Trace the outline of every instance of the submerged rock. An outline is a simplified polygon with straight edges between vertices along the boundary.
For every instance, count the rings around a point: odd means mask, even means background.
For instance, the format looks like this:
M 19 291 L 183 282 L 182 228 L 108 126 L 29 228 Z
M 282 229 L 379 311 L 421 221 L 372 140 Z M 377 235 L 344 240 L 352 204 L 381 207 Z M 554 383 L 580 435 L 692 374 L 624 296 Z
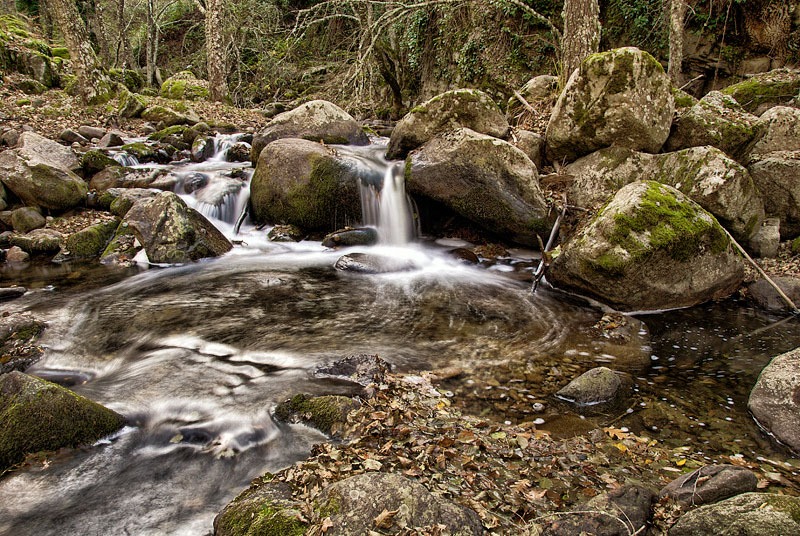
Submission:
M 762 371 L 749 397 L 748 408 L 759 425 L 772 435 L 780 442 L 788 446 L 796 452 L 800 453 L 800 349 L 796 349 L 774 357 Z
M 475 512 L 431 493 L 421 484 L 397 474 L 372 472 L 354 476 L 330 485 L 323 490 L 319 498 L 319 509 L 330 513 L 332 525 L 326 533 L 327 536 L 351 536 L 364 535 L 376 528 L 387 530 L 410 530 L 444 526 L 443 532 L 452 536 L 468 536 L 484 534 L 480 519 Z M 382 512 L 397 512 L 390 517 Z M 376 521 L 380 518 L 384 519 L 377 528 Z
M 443 93 L 421 104 L 413 109 L 397 124 L 392 133 L 387 150 L 387 158 L 392 159 L 403 158 L 411 151 L 421 146 L 439 134 L 460 128 L 466 128 L 476 132 L 497 138 L 504 138 L 508 133 L 509 125 L 497 104 L 486 94 L 478 90 L 470 89 L 459 89 Z
M 411 154 L 406 164 L 406 183 L 409 194 L 423 196 L 443 205 L 478 225 L 509 240 L 526 245 L 536 245 L 536 233 L 542 236 L 549 235 L 548 209 L 539 185 L 537 168 L 524 153 L 507 142 L 463 128 L 439 135 Z
M 356 354 L 336 361 L 328 365 L 318 367 L 314 372 L 314 377 L 344 379 L 358 384 L 365 387 L 371 384 L 378 384 L 383 382 L 385 376 L 390 370 L 390 365 L 377 355 L 363 354 Z
M 373 245 L 378 242 L 378 234 L 376 229 L 371 227 L 365 227 L 361 228 L 347 228 L 330 233 L 323 238 L 322 243 L 322 247 L 332 248 L 356 246 L 364 246 Z
M 553 285 L 594 297 L 620 310 L 655 310 L 695 305 L 711 299 L 726 296 L 739 287 L 744 276 L 744 265 L 724 230 L 715 219 L 698 205 L 673 188 L 653 181 L 633 183 L 621 189 L 614 198 L 583 231 L 564 245 L 561 254 L 551 263 L 548 279 Z
M 604 412 L 614 408 L 629 394 L 632 382 L 628 375 L 616 372 L 606 367 L 597 367 L 586 372 L 558 391 L 555 397 L 572 405 L 578 412 L 591 414 Z
M 746 493 L 726 500 L 694 509 L 681 516 L 669 531 L 669 536 L 784 536 L 792 534 L 800 534 L 800 498 L 766 493 Z
M 93 442 L 121 428 L 125 423 L 124 417 L 100 405 L 57 385 L 16 371 L 0 376 L 0 419 L 3 423 L 0 433 L 0 469 L 5 469 L 23 460 L 26 454 L 44 450 L 54 450 L 64 447 L 72 447 Z
M 698 506 L 716 502 L 743 493 L 755 491 L 759 480 L 754 473 L 747 468 L 731 465 L 708 465 L 675 479 L 662 489 L 660 493 L 660 497 L 669 497 L 687 506 Z
M 333 395 L 315 396 L 299 394 L 279 404 L 275 409 L 275 417 L 279 420 L 285 422 L 301 422 L 309 425 L 328 435 L 335 435 L 342 427 L 346 421 L 349 412 L 360 407 L 360 403 L 350 397 Z
M 410 271 L 417 268 L 416 264 L 412 261 L 407 259 L 399 259 L 382 255 L 362 253 L 352 253 L 343 256 L 338 259 L 334 265 L 334 268 L 341 271 L 352 272 L 367 274 L 379 274 L 397 272 Z
M 558 163 L 569 162 L 602 148 L 616 145 L 650 153 L 658 152 L 668 137 L 673 118 L 674 104 L 670 81 L 660 64 L 648 53 L 632 47 L 628 47 L 591 55 L 584 60 L 577 71 L 570 78 L 554 108 L 546 132 L 547 154 L 550 160 Z
M 143 246 L 151 263 L 183 263 L 198 260 L 202 258 L 219 256 L 232 249 L 232 245 L 216 227 L 194 209 L 189 208 L 179 196 L 170 192 L 161 192 L 155 197 L 138 201 L 126 213 L 124 221 L 133 231 L 136 237 Z
M 255 223 L 292 224 L 308 231 L 324 231 L 329 232 L 361 219 L 361 205 L 356 172 L 352 165 L 322 144 L 302 139 L 288 138 L 272 142 L 262 151 L 251 181 L 250 214 Z
M 258 161 L 262 150 L 273 141 L 285 138 L 296 138 L 329 144 L 368 145 L 369 140 L 358 122 L 346 112 L 334 104 L 323 100 L 314 100 L 301 105 L 292 110 L 278 114 L 269 123 L 264 130 L 254 136 L 251 151 L 251 160 L 255 165 Z

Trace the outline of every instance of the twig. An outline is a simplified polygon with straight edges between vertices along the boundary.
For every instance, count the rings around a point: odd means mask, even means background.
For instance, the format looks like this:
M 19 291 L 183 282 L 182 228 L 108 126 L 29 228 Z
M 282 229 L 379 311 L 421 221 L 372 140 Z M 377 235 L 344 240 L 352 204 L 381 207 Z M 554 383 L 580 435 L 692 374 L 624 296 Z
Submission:
M 546 264 L 547 253 L 552 247 L 559 230 L 562 219 L 565 217 L 567 209 L 566 197 L 563 203 L 562 210 L 555 222 L 552 229 L 547 243 L 542 250 L 542 256 L 535 272 L 532 286 L 531 293 L 535 293 L 541 280 L 544 275 L 544 271 Z M 541 246 L 541 239 L 537 236 Z
M 534 109 L 532 105 L 528 103 L 526 99 L 515 89 L 513 92 L 514 96 L 520 101 L 526 110 L 534 114 L 536 110 Z

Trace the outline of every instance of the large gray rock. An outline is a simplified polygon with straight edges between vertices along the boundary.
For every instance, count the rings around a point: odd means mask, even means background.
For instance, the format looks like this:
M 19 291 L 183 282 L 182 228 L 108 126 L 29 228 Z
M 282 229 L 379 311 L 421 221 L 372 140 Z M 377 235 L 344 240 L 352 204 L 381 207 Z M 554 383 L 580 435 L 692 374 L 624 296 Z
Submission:
M 734 98 L 716 91 L 712 91 L 706 95 L 696 104 L 690 108 L 679 111 L 673 125 L 672 131 L 664 146 L 667 151 L 676 151 L 692 147 L 709 146 L 716 147 L 735 159 L 743 162 L 745 149 L 759 132 L 759 118 L 745 111 Z
M 670 89 L 671 84 L 661 65 L 648 53 L 631 47 L 591 55 L 584 60 L 578 70 L 570 78 L 554 108 L 546 131 L 547 153 L 550 160 L 558 163 L 569 162 L 602 148 L 617 145 L 644 152 L 655 153 L 659 151 L 669 135 L 674 109 L 674 100 Z
M 745 110 L 757 114 L 766 108 L 781 105 L 787 105 L 800 90 L 800 70 L 778 69 L 768 72 L 755 75 L 738 83 L 724 88 L 722 92 L 735 98 Z
M 271 142 L 261 153 L 251 183 L 250 206 L 252 219 L 257 223 L 293 224 L 307 231 L 332 231 L 361 220 L 361 207 L 357 171 L 350 163 L 322 144 L 302 139 L 287 138 Z
M 251 150 L 251 162 L 257 163 L 262 150 L 273 141 L 286 138 L 297 138 L 329 144 L 367 145 L 369 140 L 358 122 L 346 112 L 334 104 L 323 100 L 314 100 L 301 105 L 294 109 L 277 115 L 268 123 L 265 129 L 254 137 Z
M 775 357 L 762 371 L 750 395 L 748 403 L 748 408 L 761 427 L 771 434 L 779 441 L 787 445 L 796 452 L 800 453 L 800 348 Z
M 698 506 L 715 502 L 743 493 L 755 491 L 758 483 L 758 478 L 753 472 L 746 468 L 732 465 L 707 465 L 673 480 L 659 492 L 661 497 L 669 497 L 685 505 L 692 506 Z
M 70 149 L 32 132 L 25 132 L 21 135 L 17 148 L 0 153 L 0 181 L 26 204 L 50 209 L 61 210 L 72 208 L 84 202 L 88 191 L 87 183 L 73 172 L 79 168 L 79 161 Z
M 800 150 L 793 151 L 778 151 L 765 154 L 753 155 L 748 165 L 748 169 L 754 182 L 762 197 L 766 215 L 780 218 L 780 235 L 783 240 L 791 239 L 800 235 L 800 183 L 797 179 L 800 174 Z
M 612 147 L 598 151 L 578 160 L 566 167 L 566 173 L 574 179 L 569 190 L 569 200 L 579 206 L 595 208 L 609 200 L 622 186 L 638 180 L 653 180 L 675 187 L 717 218 L 722 225 L 738 240 L 745 243 L 756 231 L 764 216 L 763 203 L 751 177 L 746 169 L 714 147 L 707 146 L 687 149 L 673 153 L 654 155 L 636 152 L 620 147 Z
M 789 311 L 790 307 L 780 296 L 773 286 L 764 279 L 760 279 L 750 284 L 747 288 L 750 299 L 758 306 L 769 311 L 778 312 Z M 771 279 L 781 290 L 784 294 L 792 300 L 795 304 L 800 303 L 800 279 L 789 276 L 772 276 Z
M 222 233 L 197 211 L 188 207 L 180 197 L 171 192 L 161 192 L 157 196 L 138 201 L 127 212 L 123 221 L 133 232 L 146 251 L 149 261 L 155 263 L 185 263 L 203 258 L 220 256 L 230 250 L 232 246 Z
M 498 106 L 489 96 L 479 90 L 467 89 L 459 89 L 443 93 L 425 102 L 411 110 L 396 126 L 392 133 L 387 150 L 387 159 L 404 158 L 409 152 L 419 147 L 439 134 L 459 128 L 467 128 L 476 132 L 499 138 L 505 137 L 509 129 L 508 123 Z
M 758 133 L 748 150 L 749 157 L 760 154 L 766 154 L 778 151 L 795 151 L 800 150 L 800 109 L 782 106 L 777 106 L 768 110 L 759 118 Z
M 556 393 L 555 397 L 572 405 L 576 411 L 583 414 L 587 413 L 591 414 L 608 411 L 618 405 L 620 401 L 629 395 L 632 382 L 627 374 L 618 373 L 606 367 L 595 367 L 576 378 Z
M 651 181 L 633 183 L 622 188 L 608 205 L 582 231 L 563 246 L 561 254 L 552 262 L 548 278 L 553 285 L 591 296 L 620 310 L 654 310 L 690 306 L 712 299 L 728 295 L 740 286 L 744 273 L 743 261 L 733 248 L 724 230 L 711 215 L 674 188 Z
M 800 519 L 798 515 L 800 508 L 800 498 L 766 493 L 746 493 L 723 501 L 708 505 L 702 506 L 683 515 L 669 531 L 669 536 L 786 536 L 800 533 Z
M 524 153 L 507 142 L 467 129 L 457 129 L 438 136 L 410 155 L 406 168 L 406 183 L 409 193 L 426 197 L 444 205 L 476 224 L 520 244 L 536 245 L 536 234 L 547 236 L 549 229 L 546 204 L 539 185 L 537 168 Z
M 372 472 L 351 477 L 333 484 L 324 489 L 319 498 L 319 509 L 329 511 L 332 524 L 326 536 L 358 536 L 367 534 L 375 528 L 375 519 L 385 511 L 398 512 L 387 521 L 385 529 L 423 529 L 444 525 L 444 533 L 454 536 L 479 535 L 485 533 L 480 520 L 475 512 L 433 494 L 420 484 L 397 474 Z
M 124 417 L 106 408 L 57 385 L 16 371 L 0 376 L 0 421 L 3 425 L 0 429 L 0 471 L 23 460 L 25 454 L 45 450 L 55 450 L 62 447 L 72 447 L 93 442 L 121 428 L 125 423 Z

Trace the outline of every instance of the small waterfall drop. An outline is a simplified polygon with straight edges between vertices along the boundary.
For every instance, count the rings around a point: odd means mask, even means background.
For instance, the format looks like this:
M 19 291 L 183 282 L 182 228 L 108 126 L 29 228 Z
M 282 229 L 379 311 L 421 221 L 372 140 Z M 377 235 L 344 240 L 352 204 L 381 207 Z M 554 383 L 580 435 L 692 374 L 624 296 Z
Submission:
M 136 157 L 126 152 L 119 152 L 113 155 L 113 159 L 123 166 L 127 167 L 131 167 L 139 165 L 140 163 Z

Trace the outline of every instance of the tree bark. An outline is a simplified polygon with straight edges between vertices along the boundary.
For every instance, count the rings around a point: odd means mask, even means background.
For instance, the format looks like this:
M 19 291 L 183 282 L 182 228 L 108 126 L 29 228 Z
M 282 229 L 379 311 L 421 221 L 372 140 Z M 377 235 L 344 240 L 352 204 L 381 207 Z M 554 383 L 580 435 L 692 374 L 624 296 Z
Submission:
M 674 84 L 679 85 L 682 68 L 682 64 L 684 44 L 684 22 L 687 9 L 687 4 L 686 0 L 666 0 L 669 4 L 669 60 L 667 72 L 670 79 Z
M 565 0 L 563 10 L 564 29 L 561 46 L 561 61 L 560 86 L 564 86 L 573 72 L 579 67 L 581 62 L 589 55 L 598 51 L 600 40 L 599 5 L 597 0 Z
M 146 45 L 146 77 L 148 86 L 154 86 L 156 81 L 156 65 L 158 50 L 159 29 L 156 19 L 156 9 L 155 0 L 147 0 L 146 19 L 147 34 Z
M 77 85 L 80 96 L 86 102 L 90 104 L 97 104 L 105 102 L 111 97 L 111 82 L 99 66 L 97 58 L 89 40 L 88 32 L 73 0 L 48 0 L 47 4 L 54 20 L 58 26 L 70 53 L 72 65 L 77 77 Z
M 206 0 L 205 29 L 207 60 L 207 67 L 210 96 L 211 101 L 225 101 L 228 97 L 227 72 L 225 58 L 225 52 L 223 28 L 223 10 L 224 0 Z

